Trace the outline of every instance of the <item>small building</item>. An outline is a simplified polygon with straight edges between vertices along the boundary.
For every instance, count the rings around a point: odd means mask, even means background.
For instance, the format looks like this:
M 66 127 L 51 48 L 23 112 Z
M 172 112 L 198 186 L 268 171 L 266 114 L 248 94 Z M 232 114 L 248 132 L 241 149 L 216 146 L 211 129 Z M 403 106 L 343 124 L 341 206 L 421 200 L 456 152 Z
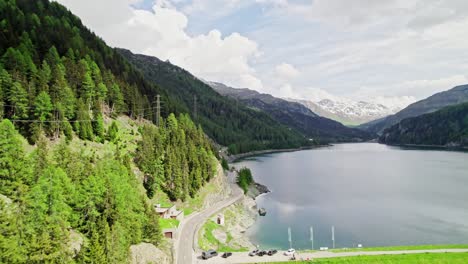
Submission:
M 162 232 L 165 238 L 171 239 L 175 239 L 177 235 L 177 228 L 170 228 L 166 229 L 163 229 Z
M 224 226 L 225 222 L 225 219 L 223 214 L 218 214 L 216 218 L 216 223 L 219 225 Z
M 159 215 L 161 218 L 166 219 L 175 219 L 181 221 L 183 220 L 184 216 L 184 215 L 183 211 L 179 210 L 176 209 L 176 205 L 172 205 L 171 207 L 161 207 L 160 203 L 155 205 L 155 210 Z

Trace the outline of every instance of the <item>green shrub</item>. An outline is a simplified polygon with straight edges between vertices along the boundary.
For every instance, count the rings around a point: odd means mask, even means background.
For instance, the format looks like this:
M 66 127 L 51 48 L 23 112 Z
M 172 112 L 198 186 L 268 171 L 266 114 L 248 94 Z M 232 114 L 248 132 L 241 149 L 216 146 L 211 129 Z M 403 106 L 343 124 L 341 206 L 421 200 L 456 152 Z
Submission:
M 247 192 L 249 187 L 254 181 L 252 175 L 252 174 L 249 168 L 243 167 L 245 168 L 240 169 L 237 176 L 237 183 L 243 190 L 245 195 Z

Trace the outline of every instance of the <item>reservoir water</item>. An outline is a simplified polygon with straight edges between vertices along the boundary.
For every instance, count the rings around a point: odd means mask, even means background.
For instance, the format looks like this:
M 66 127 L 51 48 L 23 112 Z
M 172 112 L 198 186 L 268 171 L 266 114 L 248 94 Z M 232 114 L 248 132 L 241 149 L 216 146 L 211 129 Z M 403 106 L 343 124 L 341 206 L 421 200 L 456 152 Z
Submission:
M 312 245 L 309 227 L 313 227 L 314 235 L 314 247 L 332 247 L 332 225 L 335 229 L 335 242 L 337 248 L 352 247 L 362 243 L 363 247 L 419 244 L 452 244 L 461 243 L 468 244 L 468 153 L 433 150 L 412 150 L 369 143 L 360 144 L 340 144 L 329 147 L 303 151 L 269 154 L 248 158 L 234 164 L 238 168 L 245 166 L 251 169 L 256 181 L 268 186 L 272 192 L 257 198 L 258 206 L 266 208 L 268 215 L 259 218 L 253 227 L 247 231 L 253 242 L 263 248 L 289 248 L 288 227 L 292 228 L 292 246 L 297 249 L 310 249 Z

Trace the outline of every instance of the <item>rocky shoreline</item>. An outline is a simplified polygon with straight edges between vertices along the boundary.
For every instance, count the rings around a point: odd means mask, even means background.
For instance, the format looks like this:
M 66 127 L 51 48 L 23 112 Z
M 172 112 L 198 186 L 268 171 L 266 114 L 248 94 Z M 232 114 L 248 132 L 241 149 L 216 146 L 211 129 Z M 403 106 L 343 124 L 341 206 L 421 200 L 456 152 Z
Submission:
M 258 183 L 253 183 L 249 188 L 247 193 L 242 200 L 226 208 L 220 213 L 224 215 L 225 219 L 225 227 L 212 233 L 215 237 L 215 238 L 227 246 L 234 248 L 241 251 L 245 250 L 246 251 L 257 247 L 248 239 L 247 230 L 253 226 L 259 216 L 257 203 L 256 202 L 256 198 L 261 195 L 271 192 L 266 185 Z M 231 182 L 235 182 L 236 172 L 234 171 L 227 172 L 226 178 Z M 239 188 L 236 184 L 231 184 L 230 188 Z M 227 237 L 232 238 L 227 242 Z
M 405 148 L 424 149 L 435 149 L 440 150 L 459 151 L 466 151 L 468 150 L 468 146 L 459 145 L 457 144 L 437 145 L 433 145 L 413 144 L 396 144 L 382 143 L 380 144 L 385 144 L 389 146 L 392 146 Z
M 268 188 L 268 187 L 259 183 L 255 182 L 256 183 L 252 184 L 248 191 L 247 195 L 253 199 L 255 200 L 257 197 L 263 194 L 269 193 L 271 192 Z

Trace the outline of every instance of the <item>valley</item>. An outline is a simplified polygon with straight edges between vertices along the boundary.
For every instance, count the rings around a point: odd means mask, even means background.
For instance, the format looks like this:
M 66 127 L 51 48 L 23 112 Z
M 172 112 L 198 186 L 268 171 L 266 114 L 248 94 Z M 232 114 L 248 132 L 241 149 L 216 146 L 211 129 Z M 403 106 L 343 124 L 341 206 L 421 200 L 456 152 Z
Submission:
M 467 191 L 468 181 L 468 84 L 463 58 L 465 21 L 462 5 L 455 8 L 443 1 L 391 8 L 396 3 L 354 3 L 351 9 L 343 0 L 302 2 L 288 1 L 221 1 L 63 0 L 0 0 L 0 263 L 162 264 L 280 262 L 294 257 L 305 263 L 461 263 L 467 259 L 468 229 Z M 433 10 L 446 10 L 453 14 L 457 38 L 450 29 L 419 28 L 427 19 L 416 19 L 421 13 L 430 18 Z M 254 249 L 276 251 L 269 256 L 247 256 Z M 404 13 L 404 18 L 384 18 Z M 429 20 L 437 24 L 444 16 Z M 455 38 L 456 48 L 447 46 Z M 290 248 L 291 256 L 283 255 Z

